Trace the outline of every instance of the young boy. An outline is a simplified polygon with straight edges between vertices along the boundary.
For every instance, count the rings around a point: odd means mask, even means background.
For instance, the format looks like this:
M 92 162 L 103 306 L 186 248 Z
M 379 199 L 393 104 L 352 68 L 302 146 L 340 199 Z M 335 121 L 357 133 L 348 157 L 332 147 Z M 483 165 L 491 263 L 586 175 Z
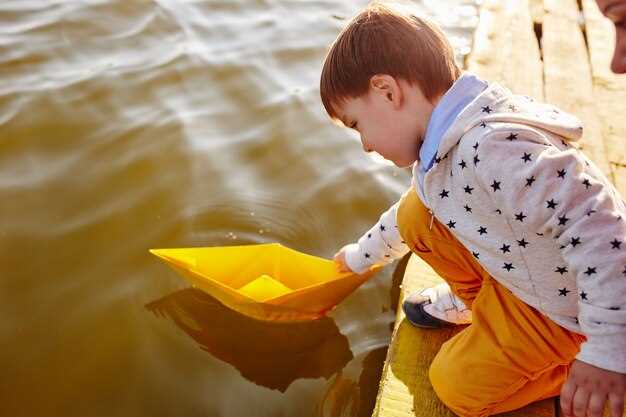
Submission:
M 429 21 L 381 4 L 372 4 L 355 17 L 334 41 L 324 63 L 320 84 L 322 103 L 332 119 L 359 132 L 365 152 L 375 151 L 402 168 L 412 165 L 413 185 L 357 243 L 345 246 L 334 256 L 339 268 L 361 273 L 375 264 L 389 263 L 411 250 L 431 265 L 448 283 L 409 297 L 403 306 L 409 320 L 420 327 L 472 323 L 445 343 L 431 364 L 429 376 L 435 392 L 446 405 L 460 416 L 486 416 L 516 409 L 540 399 L 561 395 L 561 407 L 565 416 L 601 416 L 605 403 L 609 403 L 612 417 L 622 417 L 626 383 L 626 208 L 618 193 L 596 166 L 568 142 L 580 140 L 583 130 L 578 119 L 550 105 L 512 94 L 505 88 L 463 72 L 456 66 L 451 48 L 442 32 Z

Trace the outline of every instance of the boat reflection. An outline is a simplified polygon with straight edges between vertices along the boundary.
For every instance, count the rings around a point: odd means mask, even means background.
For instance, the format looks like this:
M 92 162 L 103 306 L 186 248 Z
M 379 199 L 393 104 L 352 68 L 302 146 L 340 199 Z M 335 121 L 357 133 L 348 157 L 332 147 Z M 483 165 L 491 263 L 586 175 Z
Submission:
M 259 321 L 230 310 L 214 298 L 195 288 L 186 288 L 145 305 L 147 309 L 158 315 L 168 317 L 181 329 L 198 343 L 202 349 L 219 359 L 232 365 L 247 379 L 259 385 L 284 392 L 293 381 L 302 378 L 329 378 L 338 372 L 353 358 L 348 339 L 340 333 L 334 321 L 327 317 L 312 321 L 289 323 Z

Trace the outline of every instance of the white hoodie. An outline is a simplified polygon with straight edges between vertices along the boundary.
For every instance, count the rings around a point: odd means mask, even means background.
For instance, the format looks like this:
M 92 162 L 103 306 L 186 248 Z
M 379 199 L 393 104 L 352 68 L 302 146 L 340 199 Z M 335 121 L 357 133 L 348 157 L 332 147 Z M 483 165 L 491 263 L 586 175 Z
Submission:
M 418 194 L 437 219 L 444 224 L 494 278 L 519 298 L 565 328 L 586 336 L 588 340 L 582 344 L 577 359 L 607 370 L 626 373 L 626 206 L 618 192 L 594 164 L 580 151 L 567 143 L 581 139 L 583 129 L 578 119 L 550 105 L 536 102 L 525 96 L 514 95 L 502 86 L 493 83 L 462 111 L 440 141 L 435 164 L 425 175 L 423 188 Z M 346 251 L 346 262 L 353 271 L 362 272 L 374 264 L 385 264 L 407 253 L 409 249 L 402 241 L 396 223 L 397 202 L 380 217 L 379 222 Z M 415 187 L 418 167 L 417 161 L 413 168 Z

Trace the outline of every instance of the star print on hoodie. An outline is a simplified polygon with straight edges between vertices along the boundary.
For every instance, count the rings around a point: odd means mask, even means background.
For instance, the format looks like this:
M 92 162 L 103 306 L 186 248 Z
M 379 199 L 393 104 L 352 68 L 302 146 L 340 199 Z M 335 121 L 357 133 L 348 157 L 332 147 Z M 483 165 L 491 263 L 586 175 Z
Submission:
M 440 222 L 444 224 L 493 277 L 514 295 L 565 328 L 587 336 L 576 359 L 604 369 L 626 374 L 626 214 L 626 208 L 622 198 L 605 176 L 584 154 L 570 143 L 581 139 L 583 130 L 579 119 L 550 105 L 536 102 L 527 97 L 515 95 L 493 82 L 460 113 L 440 141 L 435 164 L 423 177 L 423 202 Z M 398 202 L 382 215 L 378 223 L 346 253 L 346 261 L 353 271 L 362 272 L 375 263 L 387 263 L 409 251 L 398 232 L 396 218 Z M 414 165 L 414 177 L 419 170 Z M 386 230 L 378 232 L 381 224 Z

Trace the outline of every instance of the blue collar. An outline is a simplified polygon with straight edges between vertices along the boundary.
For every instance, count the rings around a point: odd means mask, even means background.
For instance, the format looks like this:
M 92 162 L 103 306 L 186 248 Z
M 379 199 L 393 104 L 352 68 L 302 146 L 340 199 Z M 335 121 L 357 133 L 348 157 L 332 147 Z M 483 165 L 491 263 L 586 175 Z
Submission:
M 488 84 L 471 73 L 464 72 L 454 83 L 450 89 L 445 93 L 433 110 L 426 131 L 425 137 L 419 152 L 420 167 L 423 172 L 427 171 L 432 167 L 441 139 L 463 109 L 485 90 Z

